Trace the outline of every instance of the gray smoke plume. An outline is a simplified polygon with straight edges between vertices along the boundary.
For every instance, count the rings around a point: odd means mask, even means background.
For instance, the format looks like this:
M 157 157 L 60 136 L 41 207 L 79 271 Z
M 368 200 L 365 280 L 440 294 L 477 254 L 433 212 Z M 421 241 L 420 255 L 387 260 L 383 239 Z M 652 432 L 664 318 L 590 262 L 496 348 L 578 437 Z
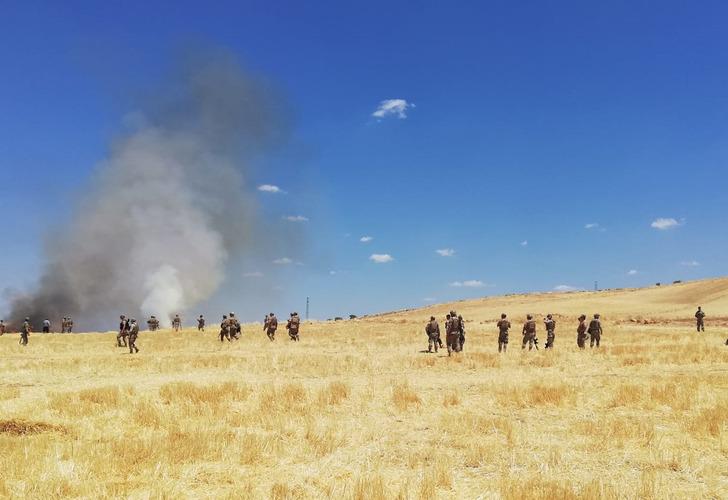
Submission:
M 285 130 L 277 110 L 278 102 L 259 82 L 244 73 L 231 57 L 194 57 L 145 109 L 132 115 L 135 127 L 117 140 L 89 186 L 79 195 L 80 201 L 68 226 L 62 229 L 47 246 L 47 260 L 36 293 L 15 298 L 10 319 L 17 322 L 30 315 L 36 323 L 46 316 L 55 320 L 68 315 L 87 327 L 108 325 L 120 312 L 144 317 L 153 313 L 164 322 L 176 312 L 182 312 L 211 297 L 224 283 L 225 271 L 230 257 L 245 251 L 256 221 L 255 207 L 245 183 L 251 158 L 280 141 Z

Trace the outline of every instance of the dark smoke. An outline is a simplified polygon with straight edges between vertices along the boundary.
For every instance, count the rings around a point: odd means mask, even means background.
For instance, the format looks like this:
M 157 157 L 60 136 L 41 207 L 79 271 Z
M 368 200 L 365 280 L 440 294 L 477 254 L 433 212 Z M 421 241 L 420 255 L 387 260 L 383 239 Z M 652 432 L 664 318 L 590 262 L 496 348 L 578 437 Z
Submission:
M 243 72 L 231 57 L 194 57 L 142 112 L 133 113 L 134 130 L 119 137 L 88 188 L 79 194 L 80 202 L 71 221 L 47 247 L 47 258 L 36 293 L 15 298 L 11 306 L 11 319 L 16 324 L 28 315 L 37 323 L 47 316 L 55 321 L 68 314 L 85 327 L 108 325 L 121 311 L 141 318 L 153 313 L 164 320 L 207 299 L 223 285 L 227 263 L 232 256 L 242 255 L 251 243 L 253 229 L 258 222 L 247 181 L 250 159 L 280 142 L 286 131 L 279 109 L 279 102 L 260 82 Z

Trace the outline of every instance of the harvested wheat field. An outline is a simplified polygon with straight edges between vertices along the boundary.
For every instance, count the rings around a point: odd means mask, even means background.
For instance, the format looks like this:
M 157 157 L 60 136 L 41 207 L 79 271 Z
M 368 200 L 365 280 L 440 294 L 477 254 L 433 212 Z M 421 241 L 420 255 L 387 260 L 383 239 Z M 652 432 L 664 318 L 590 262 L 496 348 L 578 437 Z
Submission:
M 0 395 L 0 497 L 273 498 L 728 498 L 728 313 L 728 278 L 646 289 L 496 297 L 342 322 L 304 324 L 301 343 L 288 342 L 284 329 L 271 344 L 258 325 L 246 325 L 241 342 L 220 345 L 213 326 L 204 335 L 195 331 L 142 333 L 137 343 L 142 353 L 133 356 L 115 345 L 115 334 L 33 335 L 26 350 L 17 345 L 18 335 L 1 336 Z M 441 319 L 452 306 L 465 317 L 467 328 L 465 352 L 448 359 L 446 352 L 427 354 L 423 326 L 432 313 Z M 558 324 L 554 351 L 521 352 L 519 327 L 527 311 L 539 316 L 552 312 Z M 579 352 L 575 344 L 576 316 L 601 312 L 604 330 L 602 349 Z M 507 312 L 514 326 L 509 353 L 498 355 L 495 323 L 501 312 Z M 692 317 L 698 304 L 706 311 L 706 334 L 696 334 Z M 539 338 L 546 338 L 539 322 Z

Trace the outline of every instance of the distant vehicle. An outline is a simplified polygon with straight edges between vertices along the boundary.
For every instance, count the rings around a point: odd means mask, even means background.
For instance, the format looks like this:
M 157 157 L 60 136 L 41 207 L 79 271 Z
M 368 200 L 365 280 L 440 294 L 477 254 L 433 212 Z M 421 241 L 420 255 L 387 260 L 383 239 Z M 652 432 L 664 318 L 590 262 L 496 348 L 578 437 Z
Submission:
M 336 317 L 335 316 L 334 321 L 341 321 L 344 319 L 341 317 Z
M 662 285 L 660 284 L 662 283 L 658 282 L 654 285 L 657 286 L 658 286 L 658 287 Z
M 672 282 L 674 283 L 672 284 L 679 284 L 683 282 L 680 280 L 676 280 Z

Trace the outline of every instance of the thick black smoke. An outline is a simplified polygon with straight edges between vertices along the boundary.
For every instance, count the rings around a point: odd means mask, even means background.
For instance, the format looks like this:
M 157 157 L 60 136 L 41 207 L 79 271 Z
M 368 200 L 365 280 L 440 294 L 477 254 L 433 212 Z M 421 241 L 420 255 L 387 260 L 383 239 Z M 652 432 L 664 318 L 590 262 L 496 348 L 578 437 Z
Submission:
M 246 180 L 250 158 L 280 141 L 286 129 L 279 110 L 279 103 L 260 82 L 246 74 L 229 56 L 194 57 L 143 111 L 133 113 L 134 129 L 117 140 L 89 186 L 78 196 L 81 200 L 69 224 L 47 246 L 47 259 L 36 293 L 15 298 L 10 317 L 15 324 L 27 315 L 37 322 L 46 317 L 56 320 L 68 315 L 88 327 L 107 324 L 121 311 L 141 317 L 154 313 L 164 321 L 173 313 L 184 311 L 205 300 L 222 286 L 229 257 L 243 253 L 251 243 L 253 227 L 259 223 Z

